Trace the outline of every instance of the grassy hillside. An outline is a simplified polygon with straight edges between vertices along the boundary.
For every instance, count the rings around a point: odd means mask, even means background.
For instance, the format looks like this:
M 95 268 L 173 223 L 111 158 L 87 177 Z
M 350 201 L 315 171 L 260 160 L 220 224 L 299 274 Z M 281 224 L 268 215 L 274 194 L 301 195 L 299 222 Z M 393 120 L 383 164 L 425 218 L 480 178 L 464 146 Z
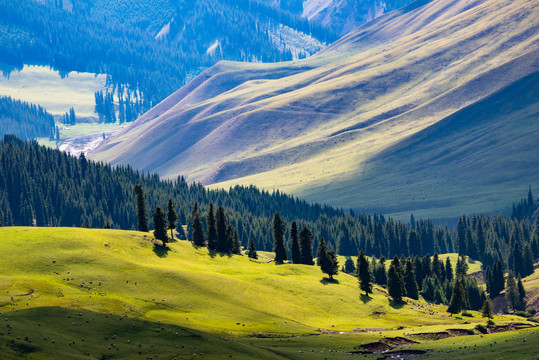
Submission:
M 220 254 L 208 254 L 207 248 L 195 249 L 189 242 L 170 243 L 170 252 L 153 245 L 149 236 L 142 233 L 111 230 L 93 230 L 73 228 L 1 228 L 0 233 L 0 252 L 5 255 L 0 267 L 0 311 L 19 310 L 31 307 L 58 306 L 124 315 L 167 322 L 215 333 L 235 333 L 244 335 L 261 332 L 268 333 L 312 333 L 321 328 L 348 331 L 358 328 L 395 328 L 404 322 L 409 325 L 427 325 L 459 322 L 445 313 L 445 308 L 428 305 L 421 309 L 413 304 L 394 306 L 388 301 L 385 290 L 377 289 L 372 298 L 360 297 L 356 278 L 346 274 L 339 274 L 337 283 L 327 283 L 318 267 L 286 264 L 282 265 L 251 260 L 244 256 L 224 256 Z
M 232 358 L 247 359 L 346 359 L 353 352 L 385 344 L 394 351 L 405 349 L 427 350 L 433 358 L 445 358 L 449 352 L 456 356 L 470 356 L 471 346 L 475 356 L 489 356 L 494 341 L 498 353 L 521 358 L 537 352 L 536 329 L 480 336 L 474 327 L 485 322 L 476 312 L 472 317 L 448 316 L 444 308 L 409 299 L 405 304 L 392 304 L 385 295 L 385 290 L 377 287 L 370 298 L 359 295 L 356 278 L 340 273 L 335 283 L 325 282 L 318 267 L 267 263 L 270 253 L 262 253 L 258 262 L 243 256 L 226 256 L 208 253 L 207 249 L 196 249 L 188 242 L 171 242 L 169 251 L 152 244 L 150 234 L 112 230 L 94 230 L 74 228 L 0 228 L 0 252 L 4 255 L 0 267 L 0 312 L 6 323 L 0 332 L 0 356 L 4 359 L 62 359 L 104 358 L 108 359 L 189 358 L 194 356 L 212 359 Z M 514 316 L 495 316 L 495 323 L 501 327 L 525 320 Z M 450 338 L 432 343 L 434 333 L 449 334 Z M 363 357 L 373 359 L 381 356 L 375 353 Z M 469 331 L 476 335 L 458 338 Z M 502 330 L 516 329 L 512 325 Z
M 528 150 L 530 155 L 516 163 L 508 161 L 520 157 L 520 149 L 535 138 L 534 100 L 524 108 L 517 104 L 509 111 L 504 128 L 499 128 L 501 117 L 484 117 L 480 125 L 460 126 L 463 136 L 459 143 L 439 132 L 428 138 L 428 147 L 441 147 L 452 157 L 469 159 L 465 167 L 441 161 L 436 164 L 446 172 L 431 171 L 418 159 L 395 158 L 398 166 L 387 175 L 379 160 L 408 138 L 476 103 L 538 70 L 537 60 L 539 39 L 535 20 L 539 15 L 539 6 L 532 1 L 486 0 L 436 0 L 416 2 L 361 26 L 316 55 L 304 60 L 279 64 L 243 64 L 222 62 L 202 74 L 103 145 L 92 155 L 94 159 L 132 165 L 170 178 L 180 174 L 213 186 L 226 188 L 234 184 L 255 184 L 266 189 L 278 188 L 302 197 L 339 206 L 368 209 L 394 214 L 404 210 L 429 212 L 437 217 L 456 216 L 465 210 L 486 211 L 511 203 L 516 196 L 512 189 L 526 189 L 528 184 L 539 181 L 539 174 L 532 170 L 537 153 L 534 147 Z M 509 129 L 522 146 L 498 148 L 495 142 L 477 141 L 468 133 L 470 126 L 499 138 Z M 439 183 L 447 184 L 447 171 L 453 184 L 445 197 L 439 190 Z M 477 155 L 487 152 L 492 162 L 502 153 L 502 161 L 492 166 Z M 482 175 L 482 182 L 470 181 L 466 172 L 470 168 Z M 509 164 L 515 173 L 504 178 L 497 174 Z M 398 178 L 399 189 L 387 188 L 395 184 Z M 509 145 L 508 134 L 502 140 Z

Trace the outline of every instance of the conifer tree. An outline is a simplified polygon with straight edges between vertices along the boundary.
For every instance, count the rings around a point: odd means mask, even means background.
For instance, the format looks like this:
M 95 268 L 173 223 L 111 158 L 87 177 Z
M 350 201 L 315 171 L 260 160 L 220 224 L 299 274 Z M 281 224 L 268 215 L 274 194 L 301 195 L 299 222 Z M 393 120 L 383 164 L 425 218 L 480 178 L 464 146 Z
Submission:
M 220 252 L 228 252 L 228 242 L 227 225 L 227 221 L 223 206 L 219 206 L 216 212 L 216 218 L 217 240 L 217 246 L 216 250 Z
M 290 232 L 291 248 L 291 252 L 292 262 L 295 264 L 300 264 L 301 262 L 301 252 L 299 244 L 298 233 L 298 229 L 296 221 L 292 221 Z
M 330 280 L 333 280 L 333 276 L 338 274 L 338 262 L 337 257 L 334 251 L 327 248 L 328 247 L 323 237 L 320 241 L 317 251 L 318 264 L 321 268 L 322 272 L 327 274 Z
M 418 287 L 415 274 L 414 267 L 413 263 L 410 258 L 406 259 L 404 274 L 404 279 L 406 292 L 406 296 L 417 301 L 419 297 Z
M 275 262 L 280 264 L 287 260 L 287 254 L 284 242 L 284 236 L 285 228 L 283 220 L 278 212 L 274 213 L 273 224 L 274 246 L 275 258 Z
M 450 282 L 452 282 L 453 278 L 453 271 L 450 259 L 449 257 L 446 258 L 445 271 L 445 275 L 446 279 Z
M 214 213 L 214 206 L 212 202 L 210 202 L 210 204 L 208 212 L 206 217 L 207 229 L 207 244 L 209 249 L 213 250 L 217 250 L 218 244 L 216 221 Z
M 171 237 L 172 241 L 174 239 L 174 235 L 173 230 L 177 227 L 176 223 L 178 219 L 177 212 L 176 214 L 175 207 L 172 202 L 172 198 L 171 200 L 170 198 L 167 207 L 167 213 L 168 229 L 169 229 L 171 233 Z
M 384 256 L 382 256 L 379 261 L 376 265 L 374 269 L 374 280 L 376 284 L 381 285 L 383 286 L 387 284 L 387 273 L 385 265 L 386 260 Z M 373 261 L 374 263 L 374 258 Z
M 455 281 L 452 294 L 449 305 L 448 310 L 447 310 L 451 315 L 456 314 L 466 309 L 468 305 L 467 302 L 467 296 L 463 279 L 460 275 Z
M 137 231 L 147 232 L 149 231 L 148 222 L 148 217 L 146 211 L 146 206 L 143 191 L 141 185 L 137 184 L 134 188 L 136 198 L 137 218 Z
M 191 238 L 195 246 L 205 246 L 204 231 L 202 222 L 200 219 L 200 212 L 198 208 L 198 204 L 199 203 L 195 202 L 192 212 L 191 231 L 192 231 Z
M 494 314 L 493 312 L 493 308 L 491 300 L 487 299 L 486 299 L 483 304 L 483 306 L 481 310 L 482 317 L 485 317 L 489 319 L 492 319 Z
M 344 264 L 344 269 L 343 271 L 349 274 L 355 274 L 357 270 L 356 266 L 355 266 L 354 262 L 351 257 L 346 257 L 346 260 Z
M 388 290 L 389 294 L 395 302 L 400 302 L 405 295 L 406 297 L 406 291 L 404 283 L 404 276 L 402 266 L 398 256 L 395 256 L 390 265 L 388 273 Z
M 510 269 L 506 280 L 505 293 L 505 298 L 507 303 L 508 309 L 512 309 L 514 310 L 518 309 L 519 305 L 519 293 L 518 289 L 513 272 Z
M 523 285 L 521 277 L 519 276 L 517 281 L 518 299 L 518 305 L 517 309 L 522 310 L 526 309 L 525 308 L 525 302 L 526 292 Z
M 248 257 L 254 259 L 258 259 L 258 256 L 256 250 L 255 244 L 253 238 L 251 238 L 248 252 Z
M 358 277 L 359 285 L 360 289 L 364 291 L 367 296 L 371 293 L 373 288 L 372 281 L 372 275 L 369 266 L 369 262 L 365 255 L 363 250 L 361 250 L 357 260 Z
M 155 238 L 162 241 L 164 247 L 168 239 L 167 234 L 165 213 L 163 211 L 161 207 L 156 207 L 152 217 L 153 217 L 154 229 L 153 233 Z
M 306 226 L 300 231 L 299 235 L 301 254 L 301 264 L 310 265 L 314 265 L 312 250 L 313 236 L 312 232 Z
M 445 274 L 443 262 L 439 260 L 439 257 L 437 253 L 435 253 L 432 260 L 432 273 L 438 277 L 441 283 L 442 281 L 443 283 L 445 276 Z
M 460 256 L 457 261 L 456 270 L 456 277 L 462 276 L 466 276 L 467 274 L 468 268 L 468 264 L 466 259 L 465 256 Z

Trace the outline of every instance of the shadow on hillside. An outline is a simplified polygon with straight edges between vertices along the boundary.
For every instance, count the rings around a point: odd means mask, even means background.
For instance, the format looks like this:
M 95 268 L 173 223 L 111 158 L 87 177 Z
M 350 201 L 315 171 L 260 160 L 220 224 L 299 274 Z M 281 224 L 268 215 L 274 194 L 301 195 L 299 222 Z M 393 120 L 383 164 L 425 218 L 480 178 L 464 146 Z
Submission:
M 339 280 L 335 279 L 324 278 L 319 281 L 324 285 L 333 284 L 339 284 Z
M 153 251 L 158 257 L 163 258 L 167 256 L 170 249 L 168 246 L 164 246 L 160 245 L 154 243 Z
M 389 305 L 393 308 L 396 309 L 400 309 L 404 307 L 407 303 L 405 301 L 401 301 L 397 302 L 393 300 L 390 299 L 389 301 Z
M 369 296 L 364 294 L 360 294 L 360 299 L 364 304 L 369 302 L 373 299 Z

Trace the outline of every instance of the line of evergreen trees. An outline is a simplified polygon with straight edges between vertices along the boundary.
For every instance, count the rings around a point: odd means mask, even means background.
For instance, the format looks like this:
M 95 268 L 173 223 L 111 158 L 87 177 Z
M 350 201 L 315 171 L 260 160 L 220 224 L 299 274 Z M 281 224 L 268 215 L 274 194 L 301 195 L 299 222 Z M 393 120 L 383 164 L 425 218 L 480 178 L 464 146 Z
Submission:
M 53 116 L 40 106 L 35 105 L 20 101 L 14 100 L 10 97 L 0 96 L 0 138 L 7 134 L 13 134 L 21 138 L 28 139 L 33 139 L 41 137 L 56 137 L 56 130 Z
M 346 214 L 341 210 L 317 204 L 311 204 L 279 192 L 260 191 L 254 187 L 235 186 L 229 190 L 208 190 L 199 184 L 187 184 L 181 177 L 175 180 L 162 180 L 156 175 L 145 174 L 123 166 L 116 167 L 87 160 L 84 156 L 76 158 L 58 151 L 39 146 L 34 142 L 24 142 L 13 136 L 7 136 L 0 143 L 0 214 L 6 225 L 75 226 L 103 227 L 106 222 L 112 228 L 137 229 L 134 186 L 140 184 L 144 192 L 149 210 L 165 204 L 171 199 L 178 215 L 178 231 L 183 232 L 182 225 L 188 225 L 188 234 L 192 234 L 193 220 L 198 217 L 197 230 L 205 240 L 209 227 L 213 235 L 213 220 L 207 218 L 213 204 L 217 204 L 224 216 L 220 221 L 222 240 L 226 231 L 236 236 L 238 245 L 248 248 L 252 239 L 257 250 L 274 251 L 276 233 L 282 241 L 284 250 L 282 256 L 300 263 L 313 262 L 312 249 L 317 249 L 323 237 L 329 249 L 341 255 L 356 256 L 361 248 L 370 256 L 390 258 L 423 257 L 427 254 L 457 252 L 483 262 L 485 270 L 499 262 L 505 271 L 511 269 L 518 276 L 524 277 L 532 270 L 530 265 L 539 258 L 539 226 L 533 226 L 530 220 L 507 219 L 502 216 L 491 218 L 484 216 L 463 216 L 456 230 L 434 225 L 431 220 L 421 220 L 408 224 L 378 216 Z M 279 214 L 279 223 L 275 224 L 275 213 Z M 191 211 L 196 202 L 198 212 Z M 153 228 L 153 222 L 149 220 L 149 228 Z M 417 284 L 422 286 L 423 278 Z

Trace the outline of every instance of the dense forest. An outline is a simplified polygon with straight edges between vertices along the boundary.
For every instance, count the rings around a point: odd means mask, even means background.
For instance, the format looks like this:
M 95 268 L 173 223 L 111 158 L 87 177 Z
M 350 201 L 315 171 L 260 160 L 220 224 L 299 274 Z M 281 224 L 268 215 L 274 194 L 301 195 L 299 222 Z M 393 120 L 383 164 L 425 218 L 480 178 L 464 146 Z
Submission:
M 329 42 L 338 38 L 335 34 L 287 12 L 252 0 L 229 0 L 218 2 L 211 0 L 196 0 L 179 1 L 158 17 L 144 11 L 152 7 L 150 1 L 138 2 L 137 6 L 125 1 L 110 3 L 85 0 L 73 0 L 70 7 L 60 0 L 41 3 L 32 1 L 1 1 L 0 6 L 0 60 L 16 67 L 27 63 L 48 64 L 59 70 L 108 74 L 114 87 L 122 85 L 133 92 L 140 91 L 141 95 L 137 102 L 146 110 L 177 90 L 193 76 L 222 59 L 245 61 L 262 61 L 267 62 L 292 60 L 290 49 L 274 43 L 269 35 L 280 23 L 313 35 L 322 41 Z M 153 29 L 158 25 L 164 26 L 169 22 L 169 30 L 165 35 L 158 37 Z M 212 44 L 216 44 L 214 51 L 208 51 Z
M 492 218 L 485 216 L 462 216 L 456 229 L 434 225 L 431 220 L 412 220 L 408 224 L 378 215 L 348 213 L 331 207 L 308 203 L 277 191 L 271 193 L 252 187 L 237 186 L 228 190 L 208 190 L 199 184 L 188 184 L 181 177 L 173 181 L 162 180 L 156 175 L 144 174 L 127 167 L 116 167 L 73 157 L 59 151 L 42 147 L 33 142 L 25 142 L 13 136 L 6 136 L 0 144 L 0 214 L 5 225 L 69 226 L 110 227 L 125 229 L 137 229 L 134 186 L 140 184 L 144 192 L 147 209 L 165 208 L 170 198 L 177 211 L 180 225 L 192 224 L 192 207 L 197 203 L 203 230 L 207 229 L 206 217 L 211 202 L 216 207 L 222 207 L 228 223 L 237 231 L 238 242 L 246 248 L 252 238 L 258 250 L 272 251 L 274 244 L 272 225 L 274 214 L 279 213 L 283 220 L 285 247 L 290 253 L 290 223 L 295 220 L 299 229 L 306 227 L 313 233 L 313 248 L 317 248 L 321 238 L 341 255 L 356 256 L 361 249 L 371 256 L 391 258 L 395 255 L 403 257 L 455 252 L 483 262 L 485 269 L 500 262 L 504 269 L 513 269 L 516 275 L 527 276 L 533 269 L 533 261 L 539 259 L 539 226 L 534 226 L 530 219 L 508 219 L 501 215 Z M 528 197 L 532 207 L 537 208 L 530 190 Z
M 55 137 L 57 130 L 55 127 L 53 116 L 40 106 L 35 105 L 11 99 L 11 97 L 0 96 L 0 138 L 7 134 L 13 134 L 21 138 L 30 139 L 41 137 Z

